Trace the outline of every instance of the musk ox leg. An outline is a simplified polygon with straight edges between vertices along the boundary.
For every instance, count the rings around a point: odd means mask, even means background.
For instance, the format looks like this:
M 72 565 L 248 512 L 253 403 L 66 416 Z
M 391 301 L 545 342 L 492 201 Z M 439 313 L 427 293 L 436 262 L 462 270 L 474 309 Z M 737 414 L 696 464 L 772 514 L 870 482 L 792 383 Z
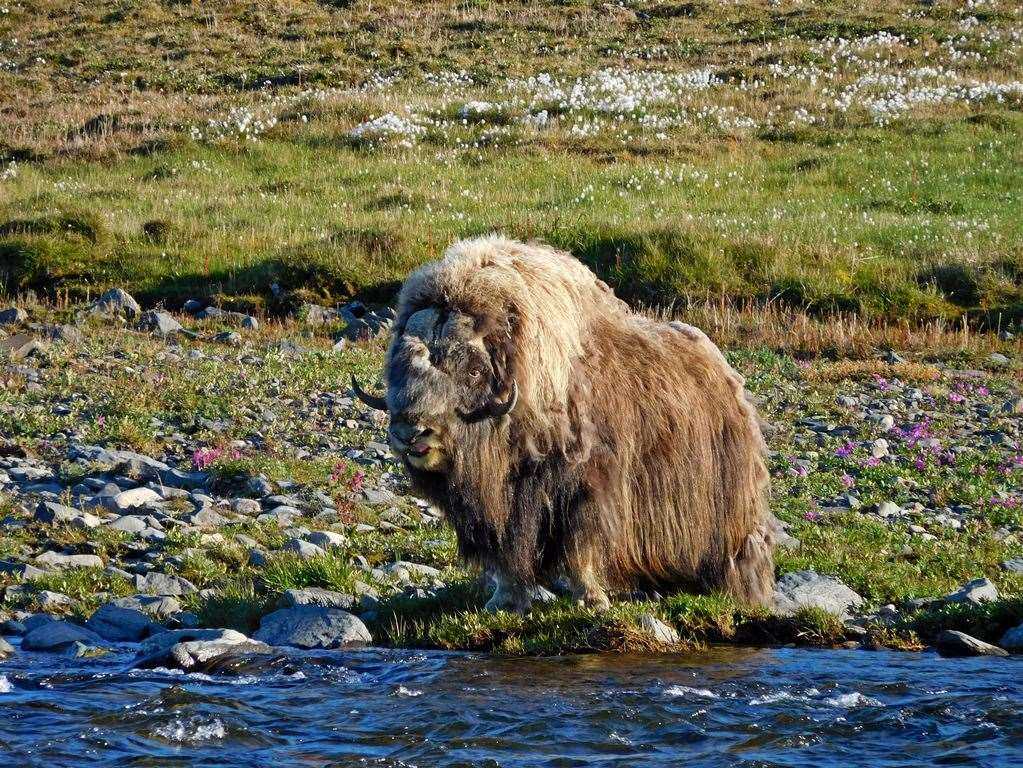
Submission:
M 570 556 L 566 565 L 574 596 L 578 603 L 586 607 L 600 611 L 609 610 L 611 606 L 609 598 L 600 583 L 594 563 L 593 553 L 589 550 L 577 552 Z
M 769 521 L 760 525 L 747 536 L 735 557 L 730 559 L 725 576 L 725 588 L 728 593 L 752 605 L 772 606 L 775 578 L 773 557 L 774 539 Z
M 485 605 L 485 610 L 495 613 L 502 610 L 522 614 L 527 613 L 531 607 L 533 590 L 526 587 L 514 581 L 499 569 L 495 568 L 488 571 L 492 580 L 496 585 L 492 596 Z

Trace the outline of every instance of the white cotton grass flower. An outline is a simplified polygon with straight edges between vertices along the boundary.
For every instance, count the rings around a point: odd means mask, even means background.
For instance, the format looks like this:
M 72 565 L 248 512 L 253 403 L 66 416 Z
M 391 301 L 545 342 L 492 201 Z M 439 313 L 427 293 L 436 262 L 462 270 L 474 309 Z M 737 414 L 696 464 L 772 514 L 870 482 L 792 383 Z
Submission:
M 370 144 L 387 143 L 403 147 L 412 147 L 426 131 L 424 127 L 411 119 L 402 117 L 392 112 L 373 117 L 353 128 L 348 134 L 352 139 Z

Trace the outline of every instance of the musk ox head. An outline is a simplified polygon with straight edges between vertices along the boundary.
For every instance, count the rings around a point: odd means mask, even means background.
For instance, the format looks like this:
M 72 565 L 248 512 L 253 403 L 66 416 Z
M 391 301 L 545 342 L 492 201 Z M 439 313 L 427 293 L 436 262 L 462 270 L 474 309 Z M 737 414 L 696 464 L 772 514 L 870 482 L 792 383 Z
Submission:
M 353 378 L 354 391 L 367 405 L 390 413 L 389 441 L 394 451 L 417 470 L 443 473 L 449 469 L 452 455 L 467 426 L 502 418 L 515 408 L 518 391 L 515 381 L 511 377 L 503 347 L 493 344 L 494 331 L 485 320 L 452 308 L 431 306 L 413 313 L 391 343 L 386 367 L 388 386 L 386 398 L 368 395 Z

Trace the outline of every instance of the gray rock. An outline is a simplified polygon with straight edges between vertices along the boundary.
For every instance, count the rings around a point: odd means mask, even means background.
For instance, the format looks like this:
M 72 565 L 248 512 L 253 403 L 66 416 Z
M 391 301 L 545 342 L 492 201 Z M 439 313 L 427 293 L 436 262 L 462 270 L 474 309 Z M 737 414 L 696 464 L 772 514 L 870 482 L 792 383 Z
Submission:
M 35 559 L 36 563 L 55 569 L 67 568 L 90 567 L 102 568 L 104 564 L 102 560 L 99 556 L 90 554 L 81 554 L 67 555 L 51 551 L 49 551 L 39 556 Z
M 6 353 L 12 362 L 19 362 L 25 360 L 34 354 L 45 351 L 46 346 L 28 334 L 20 333 L 11 336 L 5 339 L 0 339 L 0 354 Z
M 330 531 L 315 531 L 308 534 L 303 538 L 307 541 L 325 550 L 334 547 L 344 547 L 347 543 L 347 538 L 341 534 Z
M 257 515 L 261 512 L 261 506 L 259 502 L 253 499 L 247 498 L 236 498 L 231 501 L 231 508 L 234 513 L 248 516 Z
M 148 331 L 161 336 L 171 336 L 184 330 L 183 326 L 172 316 L 167 312 L 151 310 L 143 314 L 139 323 L 140 330 Z
M 140 487 L 123 491 L 112 496 L 107 496 L 103 499 L 106 507 L 114 512 L 123 513 L 160 504 L 163 500 L 159 493 L 147 487 Z
M 1012 573 L 1023 574 L 1023 558 L 1012 558 L 1001 563 L 1002 570 Z
M 296 538 L 292 538 L 287 541 L 283 547 L 284 551 L 296 554 L 303 560 L 310 560 L 327 554 L 323 549 L 307 541 Z
M 61 651 L 75 643 L 80 642 L 89 645 L 97 645 L 102 643 L 102 639 L 91 630 L 63 621 L 48 621 L 29 631 L 22 639 L 22 649 L 29 650 L 56 652 Z
M 261 522 L 275 522 L 281 526 L 288 526 L 292 524 L 296 518 L 301 516 L 301 511 L 294 507 L 286 505 L 279 505 L 267 513 L 258 516 L 257 520 Z
M 139 533 L 146 530 L 149 526 L 144 518 L 129 515 L 120 517 L 106 525 L 111 528 L 130 533 Z
M 878 507 L 877 514 L 882 517 L 894 517 L 900 515 L 902 512 L 902 508 L 897 504 L 891 501 L 883 501 Z
M 999 595 L 996 585 L 987 578 L 981 578 L 966 583 L 958 590 L 944 597 L 944 602 L 952 604 L 968 604 L 977 605 L 997 600 Z
M 27 321 L 28 315 L 26 311 L 19 307 L 11 307 L 0 311 L 0 325 L 13 325 L 22 323 Z
M 312 588 L 293 589 L 285 590 L 278 603 L 278 608 L 290 608 L 303 605 L 311 605 L 350 611 L 360 603 L 355 596 L 319 588 L 311 587 Z
M 1000 645 L 1012 653 L 1023 653 L 1023 624 L 1020 624 L 1019 626 L 1012 628 L 1005 632 L 1000 641 Z
M 227 629 L 183 629 L 159 632 L 142 643 L 133 665 L 140 667 L 166 666 L 187 670 L 227 654 L 270 653 L 271 649 L 263 643 L 254 642 L 239 632 Z
M 230 523 L 228 519 L 207 506 L 189 517 L 188 522 L 192 525 L 208 530 L 217 528 Z
M 404 582 L 408 582 L 414 579 L 426 578 L 431 579 L 436 578 L 440 576 L 440 571 L 436 568 L 422 564 L 406 561 L 397 561 L 384 566 L 382 569 L 386 574 L 399 581 Z
M 818 607 L 843 618 L 849 617 L 850 609 L 863 605 L 864 599 L 838 579 L 811 571 L 799 571 L 786 574 L 778 580 L 774 595 L 776 612 L 782 615 L 790 615 L 804 607 Z
M 196 587 L 189 581 L 179 576 L 155 572 L 151 572 L 146 574 L 136 575 L 135 580 L 135 588 L 141 592 L 154 595 L 175 596 L 185 595 L 197 591 Z
M 0 638 L 0 660 L 6 659 L 13 655 L 16 651 L 13 646 L 1 637 Z
M 62 593 L 46 590 L 41 590 L 35 594 L 35 598 L 41 609 L 47 612 L 57 612 L 63 609 L 73 607 L 75 603 L 74 599 Z
M 301 605 L 296 607 L 281 609 L 263 617 L 258 631 L 254 634 L 253 638 L 272 645 L 286 645 L 304 648 L 336 648 L 358 643 L 372 643 L 372 637 L 363 622 L 355 616 L 342 610 L 312 605 Z
M 1006 355 L 995 352 L 990 355 L 988 359 L 990 364 L 1001 367 L 1009 365 L 1010 361 Z
M 93 515 L 55 502 L 43 501 L 38 506 L 35 513 L 36 520 L 50 524 L 67 524 L 82 528 L 94 528 L 101 524 L 100 519 Z
M 939 653 L 944 656 L 953 657 L 980 656 L 1007 656 L 1008 652 L 1000 647 L 992 645 L 959 631 L 951 630 L 944 630 L 936 638 L 935 645 Z
M 42 569 L 33 566 L 29 564 L 3 560 L 0 560 L 0 574 L 6 574 L 25 579 L 35 578 L 44 575 L 46 572 Z
M 226 331 L 215 334 L 212 341 L 234 347 L 240 347 L 243 342 L 241 335 L 239 333 L 231 331 Z
M 642 630 L 658 642 L 673 645 L 680 643 L 680 636 L 676 630 L 648 612 L 639 617 L 639 623 Z
M 394 493 L 386 489 L 375 489 L 369 488 L 362 491 L 363 497 L 367 504 L 376 505 L 389 505 L 394 503 L 397 499 Z
M 138 642 L 161 628 L 147 614 L 137 608 L 120 606 L 112 602 L 103 605 L 87 620 L 86 626 L 105 640 L 113 642 Z
M 109 315 L 123 315 L 129 319 L 133 319 L 141 314 L 141 308 L 131 295 L 122 289 L 116 288 L 105 292 L 92 306 L 92 312 Z

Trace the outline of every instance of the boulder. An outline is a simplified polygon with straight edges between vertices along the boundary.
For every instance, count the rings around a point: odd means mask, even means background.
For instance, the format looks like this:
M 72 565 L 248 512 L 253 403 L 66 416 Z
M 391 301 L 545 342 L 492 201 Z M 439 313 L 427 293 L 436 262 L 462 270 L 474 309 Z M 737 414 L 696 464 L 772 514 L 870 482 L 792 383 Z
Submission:
M 135 607 L 127 607 L 111 602 L 103 605 L 85 622 L 87 627 L 105 640 L 113 642 L 137 642 L 162 628 L 151 619 L 147 614 Z
M 1023 653 L 1023 624 L 1020 625 L 1005 632 L 1000 641 L 1000 645 L 1012 653 Z
M 330 531 L 315 531 L 304 536 L 304 540 L 324 550 L 334 547 L 342 547 L 346 545 L 347 541 L 346 537 L 341 534 Z
M 97 645 L 102 643 L 102 638 L 90 630 L 64 621 L 48 621 L 29 631 L 22 639 L 22 649 L 27 650 L 58 652 L 65 650 L 76 642 L 80 642 L 87 645 Z
M 135 588 L 140 592 L 153 595 L 176 596 L 185 595 L 197 591 L 196 587 L 189 581 L 179 576 L 155 572 L 135 575 Z
M 6 659 L 13 655 L 16 652 L 13 646 L 1 637 L 0 638 L 0 660 Z
M 782 615 L 790 615 L 805 607 L 818 607 L 843 618 L 848 618 L 850 610 L 863 604 L 864 599 L 838 579 L 811 571 L 799 571 L 786 574 L 778 580 L 774 595 L 776 612 Z
M 0 311 L 0 325 L 16 325 L 27 321 L 28 315 L 26 311 L 19 307 L 10 307 Z
M 8 338 L 0 340 L 0 354 L 7 353 L 13 362 L 19 362 L 26 359 L 32 355 L 41 352 L 45 350 L 46 346 L 28 334 L 20 333 L 11 336 Z
M 997 600 L 999 595 L 996 585 L 987 578 L 979 578 L 966 583 L 958 590 L 943 597 L 944 603 L 953 604 L 979 605 Z
M 171 336 L 184 330 L 183 326 L 172 316 L 167 312 L 151 310 L 143 313 L 139 323 L 139 329 L 153 333 L 160 336 Z
M 286 645 L 309 649 L 316 648 L 328 649 L 372 642 L 372 636 L 361 620 L 346 611 L 314 605 L 301 605 L 296 607 L 281 609 L 263 617 L 259 630 L 252 636 L 257 640 L 273 645 Z
M 326 553 L 323 549 L 307 541 L 296 538 L 292 538 L 287 541 L 283 547 L 283 551 L 294 553 L 302 560 L 308 560 L 325 555 Z
M 129 319 L 133 319 L 141 314 L 141 308 L 132 296 L 122 289 L 114 288 L 105 293 L 92 304 L 92 312 L 107 315 L 122 315 Z
M 936 637 L 935 644 L 938 651 L 942 656 L 953 657 L 982 656 L 1007 656 L 1008 652 L 1000 647 L 987 643 L 962 632 L 951 630 L 944 630 Z
M 183 629 L 159 632 L 142 643 L 134 662 L 135 667 L 149 667 L 164 666 L 187 670 L 227 654 L 270 653 L 272 649 L 265 644 L 253 641 L 241 633 L 230 629 Z

